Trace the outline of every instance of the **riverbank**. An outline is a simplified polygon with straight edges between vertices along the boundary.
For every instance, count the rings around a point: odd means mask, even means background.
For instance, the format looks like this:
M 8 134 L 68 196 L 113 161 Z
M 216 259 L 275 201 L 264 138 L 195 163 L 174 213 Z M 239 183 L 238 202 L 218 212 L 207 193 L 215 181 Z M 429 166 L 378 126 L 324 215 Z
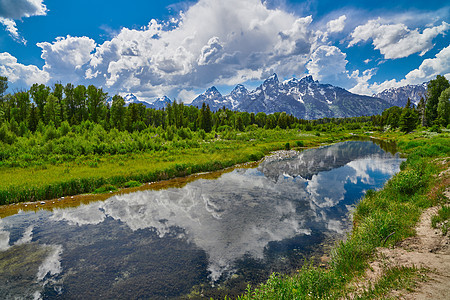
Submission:
M 423 279 L 425 270 L 416 266 L 395 264 L 391 265 L 382 264 L 376 281 L 367 281 L 366 272 L 379 258 L 380 249 L 396 248 L 406 239 L 416 236 L 415 228 L 423 212 L 430 207 L 449 204 L 449 200 L 445 193 L 450 183 L 450 158 L 450 140 L 447 134 L 438 135 L 425 132 L 417 132 L 412 134 L 405 135 L 397 133 L 379 134 L 380 138 L 398 141 L 399 150 L 408 155 L 407 161 L 402 164 L 400 173 L 395 176 L 379 191 L 368 191 L 355 210 L 353 230 L 346 240 L 337 243 L 331 252 L 331 258 L 326 269 L 317 267 L 312 264 L 291 275 L 274 274 L 266 283 L 254 288 L 249 287 L 247 293 L 239 299 L 340 299 L 344 298 L 355 299 L 377 299 L 395 295 L 394 291 L 410 291 Z
M 271 151 L 297 147 L 312 147 L 336 142 L 351 138 L 350 132 L 338 132 L 324 133 L 302 132 L 294 129 L 290 130 L 266 130 L 260 129 L 259 131 L 243 132 L 234 140 L 223 139 L 213 136 L 209 139 L 203 140 L 195 147 L 179 148 L 174 144 L 166 145 L 166 150 L 151 151 L 118 155 L 97 155 L 81 156 L 74 160 L 57 163 L 50 161 L 45 162 L 38 165 L 28 164 L 18 167 L 0 167 L 0 204 L 7 204 L 48 200 L 88 193 L 113 191 L 117 189 L 152 182 L 187 176 L 192 174 L 219 170 L 239 164 L 259 160 Z

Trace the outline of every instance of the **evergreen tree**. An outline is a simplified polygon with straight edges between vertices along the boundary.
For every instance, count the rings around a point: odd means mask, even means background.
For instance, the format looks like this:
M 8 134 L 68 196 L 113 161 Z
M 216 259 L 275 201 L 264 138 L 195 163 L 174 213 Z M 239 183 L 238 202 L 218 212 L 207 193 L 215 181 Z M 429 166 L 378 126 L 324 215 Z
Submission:
M 31 103 L 30 111 L 28 119 L 28 129 L 35 133 L 36 130 L 38 125 L 39 119 L 37 108 L 34 103 L 32 105 Z
M 402 112 L 399 119 L 399 127 L 401 131 L 407 133 L 412 131 L 416 128 L 418 119 L 417 113 L 411 108 L 407 108 L 405 107 Z

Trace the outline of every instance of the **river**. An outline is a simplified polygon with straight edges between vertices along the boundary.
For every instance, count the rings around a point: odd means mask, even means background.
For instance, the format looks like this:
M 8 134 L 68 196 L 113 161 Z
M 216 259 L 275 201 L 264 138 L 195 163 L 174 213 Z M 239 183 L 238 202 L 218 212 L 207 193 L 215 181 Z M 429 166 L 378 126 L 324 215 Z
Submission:
M 321 263 L 320 257 L 326 253 L 333 241 L 344 238 L 351 229 L 351 210 L 368 189 L 378 189 L 399 170 L 402 159 L 392 150 L 386 151 L 372 141 L 349 141 L 304 151 L 281 151 L 265 158 L 259 165 L 249 168 L 243 167 L 224 172 L 216 179 L 198 179 L 183 186 L 156 190 L 151 189 L 116 195 L 104 200 L 67 208 L 56 208 L 52 210 L 25 211 L 0 219 L 0 295 L 7 299 L 21 298 L 28 299 L 151 299 L 215 297 L 242 293 L 248 283 L 255 284 L 264 280 L 273 272 L 287 273 L 299 269 L 306 259 Z

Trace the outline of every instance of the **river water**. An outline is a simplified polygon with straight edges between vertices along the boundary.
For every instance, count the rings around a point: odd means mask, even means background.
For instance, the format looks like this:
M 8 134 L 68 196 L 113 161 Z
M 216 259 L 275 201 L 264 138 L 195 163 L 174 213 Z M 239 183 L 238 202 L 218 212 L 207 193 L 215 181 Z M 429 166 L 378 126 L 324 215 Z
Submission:
M 70 208 L 23 212 L 0 219 L 0 295 L 6 299 L 22 298 L 27 299 L 159 299 L 193 297 L 220 297 L 242 293 L 247 283 L 255 284 L 264 280 L 273 272 L 291 272 L 300 268 L 304 261 L 312 259 L 318 262 L 332 241 L 343 238 L 351 229 L 351 209 L 368 189 L 378 189 L 398 171 L 402 159 L 392 150 L 369 141 L 350 141 L 301 152 L 282 151 L 268 157 L 255 168 L 236 168 L 215 179 L 199 179 L 178 188 L 147 190 L 113 196 L 106 200 Z

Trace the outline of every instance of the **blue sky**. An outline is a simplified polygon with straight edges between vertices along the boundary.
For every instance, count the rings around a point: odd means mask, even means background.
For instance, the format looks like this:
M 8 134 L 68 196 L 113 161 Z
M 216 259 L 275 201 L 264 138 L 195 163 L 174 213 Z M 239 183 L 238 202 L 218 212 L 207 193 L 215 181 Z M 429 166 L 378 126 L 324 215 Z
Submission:
M 386 88 L 422 83 L 442 74 L 450 79 L 450 5 L 444 6 L 444 1 L 361 1 L 233 0 L 163 1 L 151 0 L 110 1 L 0 0 L 0 75 L 9 77 L 10 92 L 28 88 L 35 82 L 51 85 L 57 82 L 100 86 L 111 94 L 132 92 L 145 101 L 164 95 L 188 102 L 213 84 L 223 93 L 228 93 L 237 83 L 242 83 L 252 89 L 273 73 L 277 73 L 280 79 L 310 75 L 321 82 L 341 86 L 353 92 L 370 95 Z

